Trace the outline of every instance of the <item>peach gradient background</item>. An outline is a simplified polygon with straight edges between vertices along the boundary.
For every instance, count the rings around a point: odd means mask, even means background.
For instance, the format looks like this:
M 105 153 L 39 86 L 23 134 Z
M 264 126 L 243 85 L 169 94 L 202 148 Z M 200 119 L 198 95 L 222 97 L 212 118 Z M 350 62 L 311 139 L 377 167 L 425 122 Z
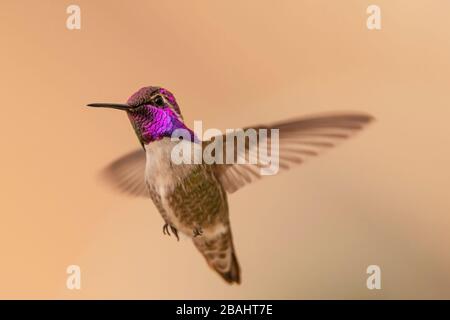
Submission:
M 340 298 L 450 298 L 450 171 L 450 71 L 449 0 L 376 0 L 383 13 L 383 31 L 366 30 L 366 7 L 374 1 L 222 1 L 10 1 L 2 1 L 0 7 L 1 166 L 0 243 L 0 298 Z M 121 102 L 144 85 L 162 85 L 175 93 L 188 123 L 203 119 L 205 127 L 231 128 L 329 110 L 361 110 L 375 115 L 378 121 L 354 139 L 303 166 L 282 175 L 267 178 L 230 197 L 232 226 L 243 277 L 242 286 L 228 286 L 210 269 L 188 240 L 178 242 L 162 235 L 163 222 L 150 200 L 125 198 L 112 192 L 97 179 L 97 172 L 112 159 L 139 146 L 125 115 L 117 111 L 86 109 L 85 103 L 104 101 Z M 67 5 L 74 3 L 82 6 L 82 30 L 69 32 L 65 26 Z M 372 263 L 382 266 L 382 291 L 367 291 L 365 268 Z M 82 270 L 82 291 L 68 291 L 65 286 L 67 265 L 78 264 Z

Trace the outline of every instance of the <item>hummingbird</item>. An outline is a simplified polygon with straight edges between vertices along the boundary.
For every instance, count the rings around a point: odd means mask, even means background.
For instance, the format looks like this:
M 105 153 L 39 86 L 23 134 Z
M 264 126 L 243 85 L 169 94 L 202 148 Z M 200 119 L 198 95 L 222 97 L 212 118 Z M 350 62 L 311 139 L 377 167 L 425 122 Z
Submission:
M 104 168 L 103 176 L 116 190 L 131 196 L 151 198 L 163 219 L 163 233 L 168 235 L 172 234 L 179 240 L 179 232 L 190 238 L 206 260 L 207 264 L 228 283 L 241 283 L 241 273 L 233 242 L 229 214 L 227 195 L 232 193 L 261 178 L 261 164 L 217 163 L 208 164 L 204 162 L 189 164 L 174 164 L 171 160 L 171 151 L 180 141 L 174 141 L 171 137 L 175 130 L 182 129 L 192 133 L 192 138 L 181 142 L 189 145 L 200 144 L 204 147 L 216 143 L 219 139 L 200 141 L 184 121 L 180 108 L 173 94 L 166 89 L 154 85 L 142 88 L 132 95 L 125 104 L 115 103 L 91 103 L 86 106 L 109 108 L 125 111 L 130 121 L 142 148 L 130 152 L 116 159 Z M 284 171 L 293 166 L 301 164 L 308 158 L 316 156 L 323 150 L 331 148 L 338 142 L 351 136 L 373 120 L 372 116 L 359 112 L 334 112 L 296 118 L 269 124 L 246 127 L 243 131 L 252 128 L 259 134 L 259 129 L 278 129 L 280 171 Z M 246 142 L 243 150 L 233 149 L 234 157 L 242 156 L 242 152 L 250 152 L 256 147 Z M 221 150 L 226 153 L 229 141 L 225 139 Z

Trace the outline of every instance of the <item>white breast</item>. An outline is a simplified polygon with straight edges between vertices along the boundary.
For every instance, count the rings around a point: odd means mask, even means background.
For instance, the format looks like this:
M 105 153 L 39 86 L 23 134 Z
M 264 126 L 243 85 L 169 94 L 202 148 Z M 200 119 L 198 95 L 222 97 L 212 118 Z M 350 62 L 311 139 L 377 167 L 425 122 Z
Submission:
M 161 198 L 161 204 L 165 210 L 170 223 L 186 234 L 190 234 L 192 230 L 187 230 L 182 226 L 180 224 L 173 212 L 169 204 L 168 197 L 174 190 L 177 185 L 193 170 L 193 166 L 184 164 L 174 164 L 171 160 L 171 155 L 173 147 L 180 143 L 193 150 L 191 141 L 171 141 L 170 138 L 163 138 L 163 139 L 153 142 L 145 146 L 146 152 L 146 161 L 145 178 L 147 186 L 158 193 Z
M 171 155 L 173 147 L 180 144 L 193 152 L 201 152 L 201 150 L 194 150 L 192 142 L 184 140 L 180 141 L 173 141 L 169 138 L 163 138 L 163 139 L 150 143 L 145 146 L 146 152 L 146 163 L 145 178 L 148 185 L 155 187 L 156 190 L 160 190 L 166 192 L 173 189 L 177 185 L 179 181 L 185 178 L 193 168 L 191 165 L 181 164 L 174 164 L 171 159 Z
M 164 139 L 157 141 L 151 143 L 145 146 L 146 152 L 146 161 L 145 178 L 148 185 L 156 187 L 155 189 L 160 189 L 173 188 L 175 182 L 174 180 L 172 167 L 170 161 L 170 154 L 172 147 L 172 143 L 169 139 L 165 138 Z

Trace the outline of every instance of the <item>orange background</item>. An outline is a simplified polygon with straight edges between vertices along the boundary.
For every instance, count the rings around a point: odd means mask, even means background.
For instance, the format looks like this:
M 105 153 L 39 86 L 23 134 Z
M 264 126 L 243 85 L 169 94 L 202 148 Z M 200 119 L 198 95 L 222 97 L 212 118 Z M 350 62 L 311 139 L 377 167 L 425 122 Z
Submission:
M 449 123 L 450 48 L 450 2 L 443 0 L 376 0 L 382 11 L 382 31 L 369 31 L 366 27 L 366 8 L 372 1 L 215 1 L 10 1 L 1 1 L 0 20 L 1 120 L 0 289 L 0 298 L 256 298 L 450 298 L 450 198 L 450 131 Z M 269 177 L 229 197 L 237 253 L 242 269 L 243 285 L 229 287 L 208 267 L 188 239 L 178 242 L 161 234 L 163 222 L 150 200 L 128 198 L 115 194 L 98 180 L 98 172 L 109 161 L 139 145 L 123 112 L 85 108 L 85 103 L 105 101 L 122 102 L 138 88 L 148 85 L 161 85 L 175 93 L 189 126 L 196 120 L 204 120 L 204 127 L 231 128 L 331 110 L 357 110 L 371 113 L 379 120 L 352 140 L 301 167 L 279 176 Z M 366 289 L 366 268 L 373 263 L 382 269 L 382 291 Z M 81 266 L 82 290 L 66 290 L 66 266 L 73 264 Z M 75 3 L 81 7 L 81 30 L 66 30 L 66 6 Z

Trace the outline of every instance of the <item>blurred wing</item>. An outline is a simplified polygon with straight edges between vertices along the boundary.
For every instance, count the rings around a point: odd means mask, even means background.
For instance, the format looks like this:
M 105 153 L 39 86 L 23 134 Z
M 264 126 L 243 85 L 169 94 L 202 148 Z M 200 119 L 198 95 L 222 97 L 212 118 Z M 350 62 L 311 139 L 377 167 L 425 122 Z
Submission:
M 112 186 L 115 190 L 130 196 L 147 197 L 149 196 L 144 177 L 146 160 L 145 153 L 142 149 L 139 149 L 128 153 L 109 164 L 101 173 L 102 179 Z
M 355 113 L 343 113 L 341 114 L 329 114 L 306 117 L 280 122 L 269 125 L 263 125 L 245 128 L 242 130 L 254 129 L 256 130 L 259 142 L 261 137 L 258 130 L 261 129 L 279 129 L 279 167 L 280 171 L 287 170 L 293 165 L 298 165 L 304 162 L 308 158 L 318 155 L 323 150 L 335 146 L 338 142 L 351 136 L 374 119 L 370 116 L 365 114 Z M 268 166 L 266 161 L 262 158 L 258 156 L 257 164 L 237 164 L 215 164 L 214 169 L 217 177 L 222 183 L 225 189 L 228 193 L 232 193 L 244 186 L 262 177 L 261 173 L 261 169 Z M 252 144 L 246 141 L 245 147 L 240 150 L 234 149 L 234 159 L 242 158 L 248 160 L 250 154 L 258 155 L 261 147 L 258 143 Z M 262 148 L 270 154 L 271 137 L 270 130 L 268 130 L 267 139 Z M 223 146 L 217 150 L 222 150 L 224 162 L 227 157 L 226 150 L 226 139 L 227 135 L 222 136 Z M 214 143 L 221 143 L 220 140 L 214 139 L 203 143 L 205 146 Z

